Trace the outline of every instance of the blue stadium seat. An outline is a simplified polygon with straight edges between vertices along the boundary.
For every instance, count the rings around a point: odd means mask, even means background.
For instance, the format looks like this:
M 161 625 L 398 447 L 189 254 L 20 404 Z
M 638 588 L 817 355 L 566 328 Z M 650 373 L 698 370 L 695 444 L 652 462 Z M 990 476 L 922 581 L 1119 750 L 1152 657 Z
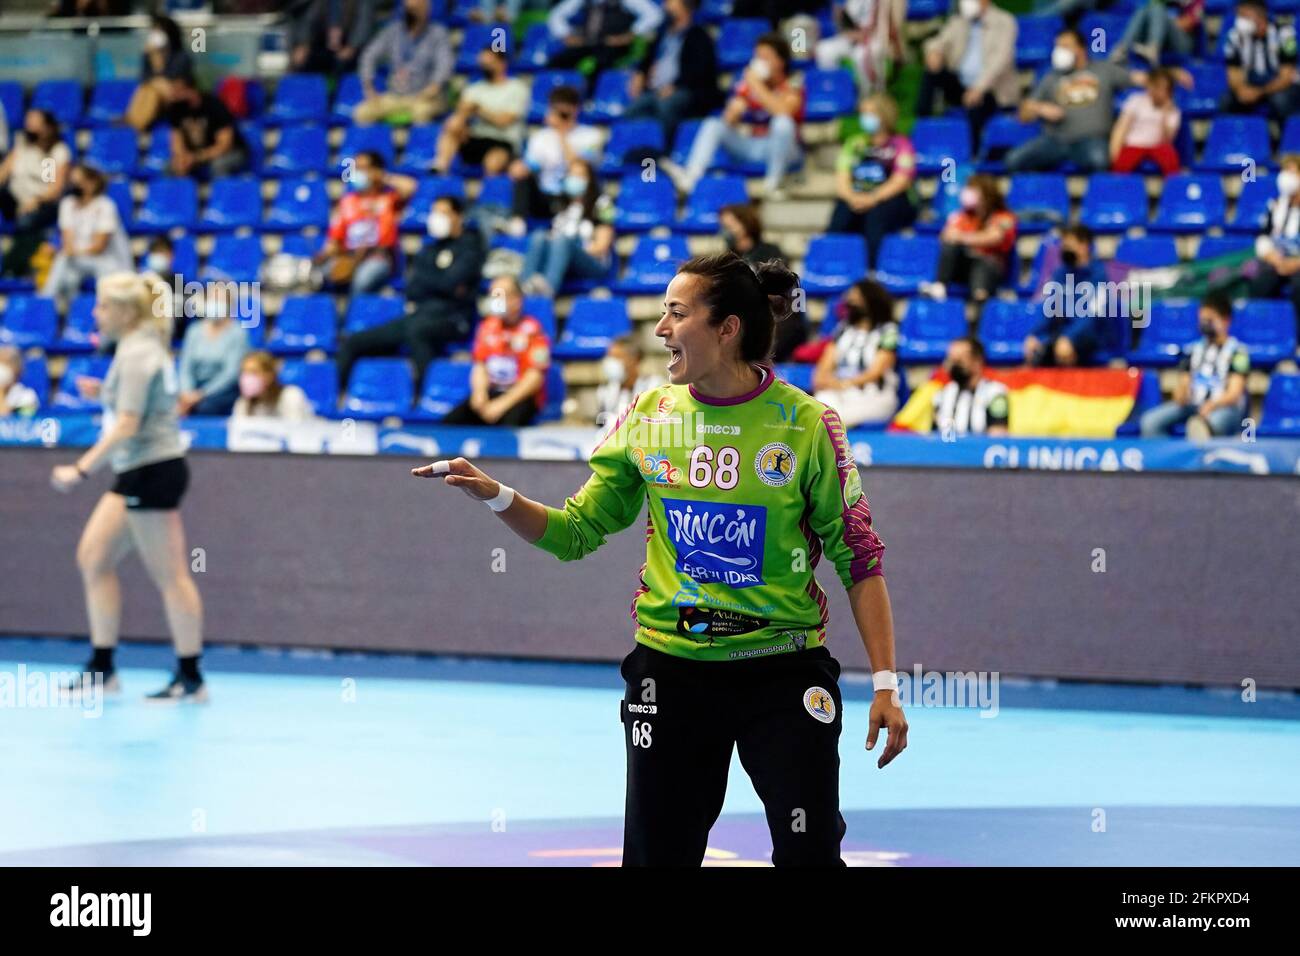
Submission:
M 77 353 L 94 351 L 97 329 L 93 313 L 96 297 L 92 292 L 76 296 L 70 303 L 63 330 L 49 350 L 55 353 Z
M 98 412 L 102 407 L 101 400 L 82 398 L 75 384 L 79 378 L 85 378 L 103 380 L 107 373 L 111 361 L 110 357 L 97 355 L 69 356 L 56 393 L 51 400 L 52 407 L 63 412 Z
M 1163 399 L 1161 392 L 1158 373 L 1151 371 L 1141 371 L 1137 369 L 1130 369 L 1130 374 L 1136 374 L 1140 376 L 1138 391 L 1133 407 L 1127 419 L 1116 427 L 1115 438 L 1140 436 L 1140 422 L 1143 414 L 1161 403 Z
M 384 124 L 351 126 L 346 129 L 339 151 L 335 168 L 341 173 L 345 167 L 344 163 L 350 159 L 354 161 L 358 153 L 365 151 L 373 151 L 379 153 L 384 159 L 387 166 L 391 168 L 394 164 L 395 152 L 391 127 Z
M 513 182 L 506 174 L 491 177 L 486 177 L 481 180 L 480 190 L 475 202 L 475 206 L 494 205 L 509 207 L 512 201 L 513 193 Z
M 128 105 L 137 85 L 135 80 L 110 80 L 97 80 L 91 89 L 89 105 L 85 117 L 90 123 L 100 126 L 108 126 L 122 121 Z
M 866 246 L 864 238 L 858 235 L 829 234 L 811 237 L 805 257 L 801 283 L 807 294 L 814 296 L 836 295 L 842 292 L 851 284 L 864 277 L 866 270 Z
M 610 299 L 599 299 L 580 297 L 575 300 L 558 342 L 554 349 L 554 355 L 561 360 L 582 359 L 597 359 L 602 358 L 613 340 L 632 331 L 624 300 L 620 298 Z
M 547 106 L 547 101 L 551 90 L 558 86 L 570 86 L 575 88 L 581 93 L 586 87 L 585 78 L 577 70 L 546 70 L 536 73 L 531 91 L 531 100 L 528 115 L 528 122 L 536 124 L 543 122 Z
M 526 32 L 514 65 L 518 69 L 528 73 L 545 69 L 552 55 L 563 48 L 563 44 L 551 35 L 546 23 L 536 23 L 529 27 Z
M 117 207 L 124 229 L 130 234 L 135 230 L 135 207 L 133 198 L 131 194 L 131 183 L 126 180 L 117 180 L 109 183 L 107 187 L 106 193 L 114 202 Z
M 1096 232 L 1106 233 L 1123 232 L 1132 227 L 1146 225 L 1148 203 L 1144 178 L 1135 174 L 1098 173 L 1091 176 L 1081 207 L 1080 222 Z
M 1258 434 L 1267 437 L 1300 437 L 1300 375 L 1292 374 L 1274 374 L 1271 378 L 1264 400 Z
M 873 277 L 896 295 L 915 293 L 920 283 L 933 280 L 936 274 L 940 249 L 938 238 L 933 236 L 919 236 L 907 237 L 897 234 L 886 235 L 879 251 L 879 260 L 874 266 Z
M 285 299 L 280 313 L 271 332 L 267 338 L 267 347 L 275 354 L 300 354 L 313 349 L 321 349 L 330 353 L 335 351 L 337 321 L 332 297 L 324 294 L 302 296 L 292 296 Z
M 945 0 L 909 0 L 906 11 L 907 19 L 912 20 L 926 20 L 945 16 L 949 11 L 950 4 Z
M 778 379 L 785 382 L 810 394 L 813 392 L 813 366 L 805 363 L 780 363 L 775 366 L 775 371 Z
M 958 166 L 954 176 L 947 179 L 941 178 L 937 181 L 934 195 L 931 201 L 931 216 L 917 219 L 913 227 L 916 231 L 924 233 L 937 233 L 942 230 L 950 214 L 960 209 L 960 194 L 965 182 L 969 178 L 970 168 L 966 166 Z
M 685 165 L 689 156 L 691 146 L 700 127 L 702 121 L 698 119 L 686 120 L 679 124 L 675 133 L 669 158 L 680 165 Z
M 917 297 L 909 302 L 900 327 L 898 355 L 902 362 L 939 362 L 943 360 L 950 341 L 966 334 L 967 328 L 964 302 L 955 299 L 939 301 Z
M 553 299 L 541 296 L 529 296 L 524 298 L 522 306 L 522 315 L 530 316 L 538 321 L 552 342 L 556 340 L 557 330 Z
M 239 282 L 252 282 L 257 280 L 263 258 L 260 236 L 224 234 L 216 238 L 205 268 L 199 273 L 202 280 L 227 280 Z
M 263 165 L 264 175 L 279 177 L 290 177 L 325 173 L 328 166 L 327 132 L 324 126 L 318 125 L 283 126 L 276 146 Z
M 853 74 L 847 69 L 824 70 L 812 69 L 805 71 L 803 84 L 806 98 L 805 119 L 812 122 L 831 120 L 853 112 L 857 101 L 857 91 Z
M 138 159 L 138 150 L 136 132 L 131 128 L 105 126 L 92 129 L 90 137 L 90 143 L 84 158 L 86 162 L 110 176 L 130 176 L 135 173 Z
M 738 176 L 706 176 L 698 182 L 695 189 L 687 198 L 685 206 L 675 226 L 679 230 L 692 233 L 717 233 L 719 229 L 719 215 L 722 208 L 729 205 L 748 203 L 749 199 L 745 180 Z
M 659 226 L 669 226 L 673 223 L 676 206 L 676 195 L 671 183 L 664 176 L 649 182 L 644 181 L 636 174 L 622 179 L 615 207 L 615 226 L 620 231 L 643 232 Z
M 1102 13 L 1092 12 L 1083 16 L 1079 22 L 1079 29 L 1090 50 L 1089 57 L 1099 57 L 1109 54 L 1119 42 L 1123 34 L 1129 18 L 1126 14 L 1117 12 Z M 1101 45 L 1096 45 L 1096 41 L 1101 41 Z
M 249 120 L 238 123 L 238 127 L 247 147 L 248 155 L 246 166 L 238 172 L 259 170 L 265 161 L 264 129 L 259 122 Z
M 1173 238 L 1168 236 L 1144 236 L 1142 237 L 1126 237 L 1121 239 L 1114 257 L 1117 262 L 1123 263 L 1142 268 L 1153 268 L 1174 265 L 1179 262 L 1178 252 Z
M 4 111 L 8 127 L 11 131 L 22 128 L 24 108 L 24 93 L 22 84 L 17 81 L 0 80 L 0 108 Z
M 435 422 L 441 421 L 451 410 L 470 397 L 470 377 L 472 362 L 459 360 L 439 359 L 430 363 L 426 369 L 423 387 L 412 419 Z
M 351 334 L 403 317 L 406 300 L 396 296 L 366 294 L 351 296 L 344 321 L 343 330 L 345 334 Z
M 1251 237 L 1239 235 L 1228 235 L 1224 236 L 1205 236 L 1201 238 L 1195 256 L 1196 260 L 1206 260 L 1233 253 L 1237 253 L 1249 250 L 1253 252 L 1254 246 L 1254 241 Z
M 171 150 L 170 143 L 170 127 L 163 125 L 158 125 L 150 132 L 148 144 L 144 155 L 139 164 L 139 169 L 143 174 L 153 177 L 161 177 L 169 175 Z
M 199 229 L 214 231 L 229 231 L 245 227 L 255 227 L 262 218 L 260 187 L 260 180 L 251 176 L 217 178 L 211 183 L 207 203 L 199 219 Z
M 1139 343 L 1128 351 L 1128 359 L 1131 365 L 1149 367 L 1168 367 L 1178 363 L 1186 345 L 1200 337 L 1198 326 L 1199 303 L 1193 301 L 1162 299 L 1152 303 L 1149 324 L 1141 333 Z
M 729 18 L 722 23 L 717 38 L 716 45 L 719 68 L 723 71 L 742 69 L 751 59 L 757 40 L 771 29 L 766 20 L 754 18 Z
M 190 281 L 197 279 L 200 271 L 195 239 L 192 235 L 186 235 L 172 240 L 173 252 L 173 272 Z
M 1252 366 L 1270 368 L 1279 362 L 1294 355 L 1297 345 L 1295 312 L 1290 302 L 1281 300 L 1250 300 L 1235 310 L 1230 333 L 1249 348 Z
M 982 171 L 1000 172 L 1005 169 L 1005 154 L 1010 150 L 1038 136 L 1042 131 L 1039 122 L 1023 123 L 1013 114 L 999 114 L 992 117 L 985 128 L 977 164 Z
M 439 122 L 411 126 L 408 130 L 407 139 L 400 162 L 396 166 L 397 171 L 411 175 L 420 176 L 428 173 L 436 155 L 437 143 L 443 127 Z
M 354 73 L 342 76 L 339 81 L 329 115 L 329 125 L 334 126 L 351 124 L 353 111 L 364 98 L 363 89 L 358 75 Z M 376 86 L 382 89 L 383 84 L 376 80 Z
M 610 131 L 610 136 L 605 147 L 599 171 L 602 176 L 613 176 L 623 172 L 639 172 L 641 168 L 639 160 L 633 165 L 624 165 L 624 155 L 634 149 L 661 155 L 665 148 L 663 126 L 655 119 L 634 119 L 614 122 Z
M 617 283 L 619 275 L 619 259 L 616 254 L 610 256 L 609 267 L 603 275 L 580 277 L 572 273 L 565 276 L 559 293 L 567 295 L 574 295 L 590 293 L 599 288 L 611 288 Z
M 633 71 L 629 69 L 608 69 L 599 74 L 589 107 L 583 112 L 583 119 L 589 122 L 603 124 L 612 123 L 618 120 L 623 114 L 630 102 L 629 90 L 629 82 Z
M 1019 16 L 1018 21 L 1018 33 L 1016 41 L 1016 66 L 1022 69 L 1031 69 L 1049 61 L 1055 38 L 1064 26 L 1060 16 Z
M 79 81 L 68 79 L 61 80 L 45 80 L 37 83 L 32 92 L 30 108 L 46 110 L 55 116 L 61 126 L 71 128 L 77 125 L 82 116 L 84 93 Z
M 626 273 L 615 285 L 615 292 L 626 294 L 661 293 L 676 274 L 677 265 L 691 257 L 685 237 L 675 236 L 658 238 L 647 235 L 639 238 L 637 245 L 629 258 Z
M 1224 224 L 1226 202 L 1221 181 L 1217 176 L 1180 174 L 1165 179 L 1156 213 L 1149 226 L 1152 230 L 1164 232 L 1198 232 Z
M 554 362 L 548 367 L 544 385 L 545 397 L 543 406 L 539 411 L 536 421 L 539 424 L 547 422 L 560 421 L 563 416 L 563 408 L 566 392 L 566 386 L 562 363 Z
M 986 302 L 980 318 L 979 335 L 985 347 L 988 362 L 995 365 L 1018 364 L 1024 361 L 1024 339 L 1043 317 L 1041 303 L 1023 300 L 1011 301 L 994 298 Z
M 1195 167 L 1198 171 L 1240 173 L 1254 163 L 1261 170 L 1271 165 L 1270 137 L 1266 118 L 1259 116 L 1219 116 L 1212 120 L 1200 162 Z
M 484 49 L 505 50 L 508 59 L 512 59 L 515 52 L 513 32 L 509 24 L 496 23 L 486 24 L 470 23 L 465 27 L 457 57 L 455 71 L 464 74 L 478 74 L 477 58 Z
M 341 409 L 341 415 L 364 419 L 379 419 L 390 416 L 402 416 L 407 414 L 412 404 L 414 387 L 411 366 L 405 358 L 361 358 L 353 366 Z
M 305 123 L 323 123 L 326 119 L 329 107 L 326 77 L 315 74 L 287 74 L 279 80 L 271 104 L 264 117 L 267 125 L 279 125 Z
M 1267 223 L 1268 205 L 1277 195 L 1276 176 L 1263 176 L 1244 183 L 1238 196 L 1233 216 L 1225 225 L 1227 232 L 1257 235 L 1262 231 Z
M 1011 177 L 1007 200 L 1008 207 L 1016 214 L 1018 222 L 1018 232 L 1022 234 L 1042 232 L 1063 223 L 1069 218 L 1070 204 L 1066 176 L 1058 173 L 1019 173 Z
M 329 198 L 323 181 L 318 179 L 282 179 L 279 184 L 278 190 L 265 215 L 263 228 L 280 231 L 295 231 L 310 227 L 323 228 L 328 224 L 330 209 Z
M 1300 153 L 1300 115 L 1293 115 L 1287 119 L 1282 134 L 1279 147 L 1278 154 L 1287 154 Z
M 24 349 L 35 347 L 46 348 L 55 342 L 57 335 L 58 318 L 53 299 L 26 295 L 11 295 L 8 300 L 3 316 L 3 323 L 0 327 L 0 345 L 9 345 Z
M 327 416 L 334 413 L 337 403 L 337 367 L 333 361 L 307 361 L 300 359 L 285 359 L 282 364 L 279 373 L 280 382 L 285 385 L 294 385 L 303 390 L 318 415 Z
M 961 165 L 971 161 L 971 149 L 969 123 L 963 118 L 945 117 L 941 118 L 917 118 L 911 137 L 917 156 L 918 171 L 924 175 L 936 175 L 952 164 Z
M 187 178 L 168 177 L 157 179 L 151 182 L 136 219 L 136 231 L 151 233 L 166 232 L 174 228 L 192 229 L 196 223 L 198 212 L 197 186 L 194 180 Z
M 453 196 L 464 201 L 465 195 L 464 180 L 455 176 L 427 176 L 419 181 L 416 191 L 408 201 L 399 222 L 399 228 L 405 232 L 425 232 L 428 217 L 434 203 L 442 196 Z
M 1179 86 L 1175 86 L 1175 101 L 1184 114 L 1185 118 L 1202 118 L 1217 115 L 1222 101 L 1228 90 L 1225 64 L 1220 60 L 1216 62 L 1198 62 L 1188 63 L 1185 67 L 1192 76 L 1194 86 L 1189 90 Z
M 18 381 L 32 390 L 38 396 L 38 410 L 47 407 L 50 401 L 50 379 L 47 365 L 43 358 L 35 358 L 24 362 Z

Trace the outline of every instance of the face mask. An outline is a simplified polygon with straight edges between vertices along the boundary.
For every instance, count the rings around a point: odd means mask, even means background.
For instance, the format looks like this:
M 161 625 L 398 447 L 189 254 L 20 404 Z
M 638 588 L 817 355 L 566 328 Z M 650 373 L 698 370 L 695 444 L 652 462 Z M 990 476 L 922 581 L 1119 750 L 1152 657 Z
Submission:
M 260 396 L 265 390 L 265 381 L 261 375 L 255 372 L 244 372 L 240 374 L 239 384 L 240 392 L 243 397 L 252 399 Z
M 880 120 L 877 115 L 870 113 L 862 113 L 859 118 L 862 129 L 869 134 L 873 135 L 880 130 Z
M 145 45 L 148 50 L 155 50 L 165 48 L 168 44 L 167 35 L 160 30 L 151 30 L 147 36 Z
M 1217 330 L 1215 325 L 1212 321 L 1206 320 L 1201 320 L 1198 324 L 1200 333 L 1206 338 L 1211 339 L 1217 337 Z
M 722 237 L 728 248 L 734 248 L 736 243 L 736 236 L 732 231 L 723 229 L 721 233 Z
M 434 211 L 430 215 L 427 224 L 428 232 L 430 236 L 436 239 L 444 239 L 451 235 L 451 222 L 450 217 L 442 213 Z
M 1300 190 L 1300 174 L 1290 169 L 1280 171 L 1277 177 L 1277 184 L 1278 192 L 1283 196 L 1291 196 Z
M 358 170 L 354 170 L 351 179 L 350 185 L 356 191 L 363 191 L 369 188 L 371 183 L 369 174 L 363 171 Z
M 1053 48 L 1051 59 L 1051 64 L 1054 69 L 1061 72 L 1066 72 L 1072 70 L 1075 65 L 1075 54 L 1072 50 L 1058 46 Z
M 14 374 L 12 368 L 6 364 L 0 364 L 0 390 L 6 389 L 14 382 Z
M 950 378 L 957 384 L 959 388 L 964 389 L 969 385 L 971 378 L 970 372 L 965 366 L 958 364 L 953 364 L 948 370 Z
M 771 75 L 771 71 L 770 67 L 766 61 L 756 57 L 750 61 L 749 68 L 753 70 L 755 74 L 760 80 L 767 81 Z
M 1246 17 L 1238 16 L 1235 20 L 1234 27 L 1238 33 L 1245 37 L 1250 37 L 1254 35 L 1255 31 L 1255 25 L 1254 21 Z
M 1062 261 L 1067 267 L 1074 268 L 1079 264 L 1080 258 L 1078 252 L 1072 249 L 1062 250 L 1061 256 Z
M 162 252 L 150 252 L 146 258 L 146 265 L 148 270 L 160 274 L 164 274 L 170 271 L 171 265 L 171 261 L 168 255 Z
M 504 297 L 492 296 L 489 300 L 487 311 L 489 315 L 504 316 L 507 314 L 507 306 Z
M 980 194 L 978 190 L 970 187 L 967 187 L 962 189 L 959 195 L 960 206 L 967 211 L 973 211 L 978 207 L 980 199 Z
M 581 196 L 586 192 L 588 184 L 588 180 L 582 177 L 569 175 L 565 177 L 564 183 L 564 187 L 566 194 L 572 197 L 577 197 Z
M 959 5 L 959 9 L 960 15 L 969 20 L 973 20 L 979 17 L 981 12 L 981 5 L 980 0 L 960 0 Z
M 405 11 L 403 17 L 404 23 L 408 31 L 414 29 L 418 22 L 419 22 L 417 17 L 412 11 Z
M 621 382 L 625 379 L 626 370 L 623 362 L 617 358 L 612 356 L 606 356 L 602 361 L 601 366 L 603 375 L 606 382 Z

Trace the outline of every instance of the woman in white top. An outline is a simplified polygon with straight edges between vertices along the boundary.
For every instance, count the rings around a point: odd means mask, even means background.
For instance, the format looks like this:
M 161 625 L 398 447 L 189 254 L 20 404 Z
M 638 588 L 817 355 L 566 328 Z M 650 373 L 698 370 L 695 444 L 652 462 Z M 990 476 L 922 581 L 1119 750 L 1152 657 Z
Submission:
M 19 277 L 26 276 L 30 270 L 30 260 L 40 243 L 43 231 L 56 222 L 59 200 L 64 191 L 71 154 L 67 145 L 61 141 L 60 130 L 56 119 L 46 110 L 32 109 L 25 114 L 23 129 L 16 137 L 13 149 L 0 164 L 0 214 L 15 226 L 13 241 L 4 258 L 0 274 Z
M 898 326 L 894 319 L 894 304 L 892 296 L 880 283 L 870 279 L 857 282 L 846 292 L 843 301 L 845 319 L 838 328 L 833 342 L 824 349 L 814 371 L 813 380 L 815 397 L 838 412 L 845 427 L 850 428 L 867 423 L 887 422 L 897 410 L 899 381 L 897 367 Z
M 315 418 L 313 407 L 303 390 L 294 385 L 285 385 L 279 381 L 276 359 L 267 351 L 254 351 L 246 355 L 242 361 L 239 382 L 240 396 L 233 407 L 232 418 L 260 417 L 275 418 L 290 421 L 308 421 Z
M 130 244 L 115 202 L 105 194 L 107 182 L 103 172 L 85 164 L 77 164 L 68 176 L 72 194 L 64 197 L 59 206 L 58 221 L 62 246 L 52 265 L 42 292 L 44 296 L 58 299 L 61 305 L 76 295 L 83 281 L 129 270 L 132 265 Z
M 24 359 L 18 348 L 11 346 L 0 347 L 0 417 L 15 415 L 29 416 L 35 413 L 41 403 L 35 391 L 20 381 L 24 368 Z
M 609 273 L 614 238 L 612 201 L 600 192 L 593 166 L 584 159 L 574 159 L 569 165 L 563 188 L 569 203 L 554 217 L 550 230 L 537 230 L 531 237 L 522 274 L 522 287 L 525 294 L 552 297 L 559 292 L 566 277 L 599 278 Z

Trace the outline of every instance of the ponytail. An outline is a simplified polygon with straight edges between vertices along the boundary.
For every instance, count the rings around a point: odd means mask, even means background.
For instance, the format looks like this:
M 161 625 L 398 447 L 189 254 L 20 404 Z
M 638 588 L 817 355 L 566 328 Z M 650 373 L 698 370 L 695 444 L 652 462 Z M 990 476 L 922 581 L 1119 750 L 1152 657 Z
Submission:
M 736 315 L 741 322 L 740 358 L 747 363 L 766 363 L 770 361 L 774 345 L 776 323 L 791 317 L 801 296 L 798 276 L 779 260 L 769 260 L 752 267 L 742 258 L 731 252 L 695 257 L 684 263 L 678 270 L 681 274 L 699 275 L 710 283 L 703 296 L 710 313 L 710 324 L 719 325 L 729 315 Z

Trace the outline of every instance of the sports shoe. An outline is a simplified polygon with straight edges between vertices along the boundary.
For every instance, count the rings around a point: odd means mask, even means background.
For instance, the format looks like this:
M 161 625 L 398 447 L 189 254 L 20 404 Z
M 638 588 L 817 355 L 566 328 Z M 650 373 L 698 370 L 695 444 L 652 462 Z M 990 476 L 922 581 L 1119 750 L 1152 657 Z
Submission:
M 666 173 L 677 191 L 684 195 L 690 195 L 694 190 L 697 184 L 686 168 L 669 159 L 662 159 L 659 164 L 660 168 Z
M 947 290 L 945 284 L 938 282 L 927 281 L 919 284 L 918 288 L 918 292 L 921 296 L 933 299 L 937 301 L 946 301 L 947 295 Z
M 157 692 L 146 696 L 144 700 L 148 702 L 169 703 L 207 703 L 209 699 L 205 683 L 201 680 L 191 681 L 178 672 L 172 678 L 168 686 Z
M 1186 423 L 1186 437 L 1189 441 L 1198 442 L 1204 442 L 1210 440 L 1213 436 L 1212 430 L 1205 418 L 1198 414 L 1190 417 Z
M 87 664 L 81 672 L 76 674 L 70 681 L 59 688 L 59 696 L 70 699 L 79 699 L 85 695 L 100 692 L 106 696 L 121 694 L 121 683 L 115 671 L 96 671 L 91 664 Z M 97 685 L 96 678 L 102 679 L 102 684 Z

